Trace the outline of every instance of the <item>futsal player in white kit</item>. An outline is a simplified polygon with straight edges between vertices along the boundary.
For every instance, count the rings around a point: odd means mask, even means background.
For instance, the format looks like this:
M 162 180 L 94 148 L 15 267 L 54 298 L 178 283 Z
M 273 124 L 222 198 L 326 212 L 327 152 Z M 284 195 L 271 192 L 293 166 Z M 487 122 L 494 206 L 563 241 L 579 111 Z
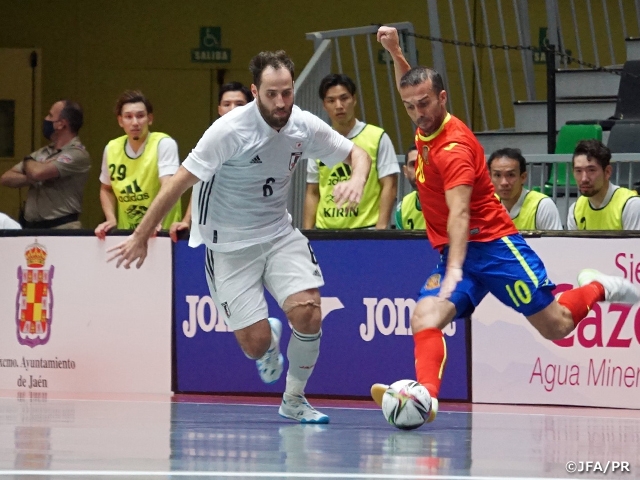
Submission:
M 261 379 L 268 384 L 277 381 L 283 371 L 283 358 L 278 347 L 282 326 L 277 319 L 269 319 L 263 288 L 267 288 L 285 313 L 293 329 L 287 352 L 289 367 L 286 378 L 286 386 L 279 412 L 281 416 L 305 423 L 329 423 L 329 418 L 309 405 L 304 396 L 305 387 L 318 358 L 321 333 L 320 294 L 318 288 L 324 284 L 322 273 L 308 241 L 292 224 L 286 207 L 292 171 L 301 158 L 321 158 L 328 167 L 345 160 L 352 165 L 352 179 L 337 184 L 333 191 L 335 201 L 342 206 L 359 203 L 372 161 L 366 152 L 338 133 L 317 117 L 294 106 L 294 65 L 284 51 L 258 53 L 249 64 L 254 79 L 251 89 L 256 101 L 233 110 L 212 124 L 172 178 L 164 185 L 134 233 L 123 242 L 109 250 L 119 266 L 129 267 L 133 262 L 139 269 L 147 254 L 147 243 L 159 222 L 186 190 L 201 179 L 202 185 L 194 194 L 191 245 L 203 241 L 207 247 L 205 268 L 212 299 L 234 333 L 245 354 L 256 361 Z

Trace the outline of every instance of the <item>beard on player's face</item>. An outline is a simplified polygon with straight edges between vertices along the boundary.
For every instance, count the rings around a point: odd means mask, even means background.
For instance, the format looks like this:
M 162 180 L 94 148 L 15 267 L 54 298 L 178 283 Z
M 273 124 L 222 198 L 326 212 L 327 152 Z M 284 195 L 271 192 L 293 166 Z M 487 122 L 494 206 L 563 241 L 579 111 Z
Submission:
M 293 102 L 288 106 L 285 102 L 284 106 L 278 107 L 274 105 L 270 108 L 262 102 L 260 95 L 258 95 L 256 99 L 260 113 L 267 124 L 273 128 L 278 130 L 284 127 L 290 118 L 292 112 Z

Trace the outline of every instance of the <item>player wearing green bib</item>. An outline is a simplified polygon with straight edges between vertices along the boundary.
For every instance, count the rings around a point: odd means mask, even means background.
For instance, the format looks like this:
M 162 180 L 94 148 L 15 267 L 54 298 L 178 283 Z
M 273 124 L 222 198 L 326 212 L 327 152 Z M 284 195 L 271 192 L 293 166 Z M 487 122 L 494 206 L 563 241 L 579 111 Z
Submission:
M 610 164 L 611 152 L 605 145 L 596 140 L 585 140 L 578 143 L 573 155 L 573 172 L 582 196 L 570 207 L 567 222 L 568 230 L 640 230 L 640 198 L 635 191 L 615 185 L 610 182 L 612 168 Z
M 505 148 L 496 151 L 491 154 L 487 163 L 492 183 L 501 202 L 509 213 L 510 217 L 519 231 L 532 230 L 562 230 L 561 219 L 557 207 L 551 198 L 539 192 L 527 190 L 524 186 L 527 179 L 526 162 L 519 149 Z
M 329 168 L 321 159 L 309 159 L 307 165 L 307 189 L 305 199 L 303 227 L 307 229 L 348 229 L 367 228 L 384 229 L 388 228 L 396 197 L 399 168 L 394 148 L 389 137 L 382 128 L 359 121 L 355 115 L 355 108 L 357 103 L 355 83 L 345 74 L 329 74 L 323 79 L 319 88 L 319 95 L 323 102 L 324 108 L 330 118 L 333 129 L 347 138 L 367 152 L 373 161 L 360 204 L 356 207 L 340 207 L 335 204 L 332 191 L 335 185 L 351 178 L 351 167 L 341 162 Z
M 153 121 L 153 106 L 140 91 L 127 91 L 118 99 L 116 110 L 119 125 L 124 129 L 125 135 L 110 141 L 104 151 L 100 179 L 101 183 L 100 200 L 106 220 L 96 228 L 95 233 L 100 238 L 104 238 L 107 232 L 115 227 L 124 230 L 132 230 L 136 228 L 159 191 L 162 184 L 176 172 L 179 166 L 177 143 L 168 134 L 148 131 Z M 181 205 L 179 200 L 162 221 L 162 229 L 168 230 L 171 224 L 181 218 Z

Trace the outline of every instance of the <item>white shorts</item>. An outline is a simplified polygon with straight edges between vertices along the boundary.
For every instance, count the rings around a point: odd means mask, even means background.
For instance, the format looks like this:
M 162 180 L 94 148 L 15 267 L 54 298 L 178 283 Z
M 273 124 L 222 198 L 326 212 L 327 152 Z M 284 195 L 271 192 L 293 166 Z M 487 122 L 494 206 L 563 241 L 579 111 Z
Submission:
M 218 310 L 218 314 L 223 317 L 231 330 L 238 330 L 249 326 L 269 316 L 267 303 L 264 294 L 264 286 L 271 293 L 281 308 L 285 300 L 291 295 L 302 291 L 321 287 L 324 283 L 323 276 L 308 239 L 296 229 L 290 233 L 268 242 L 229 252 L 219 252 L 206 249 L 205 265 L 206 276 L 212 298 Z

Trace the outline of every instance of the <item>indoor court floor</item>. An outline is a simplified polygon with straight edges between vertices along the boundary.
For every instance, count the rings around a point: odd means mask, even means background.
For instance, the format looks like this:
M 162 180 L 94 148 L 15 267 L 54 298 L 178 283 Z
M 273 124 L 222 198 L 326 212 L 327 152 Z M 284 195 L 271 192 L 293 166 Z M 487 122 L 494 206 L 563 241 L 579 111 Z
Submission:
M 454 404 L 443 402 L 436 421 L 413 431 L 400 431 L 388 425 L 372 401 L 311 400 L 332 418 L 330 425 L 301 425 L 277 416 L 278 398 L 234 397 L 194 395 L 159 396 L 145 395 L 81 395 L 0 391 L 0 477 L 22 479 L 177 478 L 320 479 L 435 479 L 590 478 L 640 478 L 640 411 L 557 407 Z M 596 471 L 570 474 L 566 471 L 568 462 L 576 462 L 576 469 Z

